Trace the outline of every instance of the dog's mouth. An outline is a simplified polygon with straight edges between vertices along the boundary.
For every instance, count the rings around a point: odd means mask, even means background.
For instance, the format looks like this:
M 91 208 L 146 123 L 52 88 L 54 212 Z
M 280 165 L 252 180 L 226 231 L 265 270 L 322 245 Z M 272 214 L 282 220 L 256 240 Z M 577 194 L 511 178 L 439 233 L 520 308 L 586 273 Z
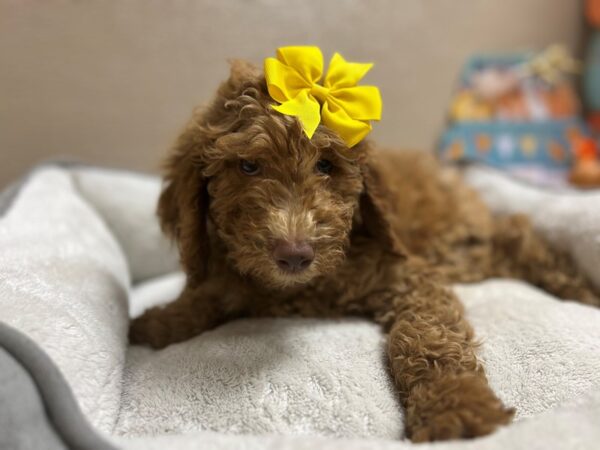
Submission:
M 268 283 L 274 288 L 278 289 L 297 288 L 310 283 L 315 277 L 317 275 L 315 271 L 311 269 L 307 269 L 299 272 L 291 272 L 282 270 L 278 268 L 272 275 Z

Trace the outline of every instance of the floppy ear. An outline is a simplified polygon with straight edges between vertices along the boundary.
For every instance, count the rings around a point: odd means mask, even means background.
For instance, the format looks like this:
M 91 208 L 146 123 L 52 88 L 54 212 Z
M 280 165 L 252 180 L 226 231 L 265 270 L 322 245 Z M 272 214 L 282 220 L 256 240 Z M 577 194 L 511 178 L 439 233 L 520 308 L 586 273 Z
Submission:
M 196 111 L 186 129 L 178 139 L 166 164 L 165 186 L 158 203 L 158 214 L 163 231 L 178 243 L 181 263 L 190 282 L 199 282 L 206 278 L 210 247 L 207 229 L 209 200 L 207 181 L 203 172 L 205 162 L 206 150 L 210 147 L 214 153 L 214 144 L 217 139 L 235 129 L 240 112 L 228 106 L 228 102 L 236 98 L 248 87 L 258 86 L 261 79 L 260 71 L 252 64 L 239 60 L 232 60 L 229 79 L 221 84 L 214 99 L 206 109 Z
M 181 263 L 190 281 L 201 281 L 206 277 L 210 246 L 207 230 L 208 210 L 208 195 L 206 187 L 206 180 L 203 176 L 199 165 L 195 163 L 197 155 L 202 152 L 203 141 L 197 137 L 198 130 L 190 125 L 179 138 L 166 164 L 165 186 L 159 198 L 157 211 L 162 229 L 166 234 L 176 241 L 179 249 Z
M 363 226 L 367 234 L 381 243 L 382 246 L 397 256 L 406 257 L 409 253 L 402 243 L 399 236 L 395 233 L 391 222 L 393 213 L 390 207 L 390 203 L 393 197 L 387 188 L 379 170 L 372 160 L 369 158 L 362 164 L 362 170 L 364 190 L 361 195 L 359 205 Z

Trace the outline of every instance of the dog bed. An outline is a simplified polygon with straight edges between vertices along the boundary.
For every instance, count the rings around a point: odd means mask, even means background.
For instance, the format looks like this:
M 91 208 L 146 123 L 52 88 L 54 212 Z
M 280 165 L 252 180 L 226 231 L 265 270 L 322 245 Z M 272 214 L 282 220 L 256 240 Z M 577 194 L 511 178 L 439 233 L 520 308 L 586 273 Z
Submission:
M 403 439 L 402 413 L 387 371 L 384 338 L 377 326 L 355 318 L 336 321 L 299 319 L 239 320 L 160 351 L 127 346 L 128 317 L 175 298 L 185 279 L 178 271 L 176 252 L 160 233 L 154 211 L 161 183 L 156 177 L 98 168 L 55 164 L 39 167 L 0 196 L 0 448 L 238 449 L 364 449 L 407 449 L 414 445 Z M 600 440 L 600 309 L 556 299 L 520 281 L 490 280 L 480 283 L 455 287 L 483 344 L 479 353 L 494 389 L 506 404 L 517 408 L 515 423 L 486 438 L 421 445 L 422 449 L 499 449 L 594 448 Z M 494 171 L 473 166 L 465 175 L 497 213 L 522 212 L 530 214 L 536 226 L 556 243 L 571 252 L 576 261 L 600 287 L 600 193 L 548 192 L 520 184 Z

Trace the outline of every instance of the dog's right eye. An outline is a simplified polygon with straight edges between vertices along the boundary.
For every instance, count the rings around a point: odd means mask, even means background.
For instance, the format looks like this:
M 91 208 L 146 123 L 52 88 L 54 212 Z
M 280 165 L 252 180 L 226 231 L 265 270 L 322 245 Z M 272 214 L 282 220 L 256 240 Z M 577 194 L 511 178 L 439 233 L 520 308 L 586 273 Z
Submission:
M 330 175 L 334 168 L 333 164 L 330 160 L 326 159 L 321 159 L 317 162 L 316 166 L 316 170 L 320 173 L 324 175 Z
M 241 160 L 240 163 L 240 170 L 245 174 L 250 176 L 258 174 L 260 170 L 260 166 L 257 164 L 253 162 L 246 160 Z

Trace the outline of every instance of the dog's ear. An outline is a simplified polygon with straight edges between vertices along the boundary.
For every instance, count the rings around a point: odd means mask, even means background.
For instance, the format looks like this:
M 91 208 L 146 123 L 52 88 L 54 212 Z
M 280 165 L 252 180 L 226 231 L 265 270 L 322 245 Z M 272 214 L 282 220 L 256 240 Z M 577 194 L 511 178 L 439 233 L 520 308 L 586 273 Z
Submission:
M 197 161 L 197 156 L 205 145 L 194 126 L 190 125 L 179 138 L 166 164 L 165 186 L 159 198 L 157 211 L 162 229 L 166 234 L 176 241 L 179 249 L 181 263 L 188 277 L 188 281 L 197 282 L 201 281 L 206 277 L 209 254 L 210 249 L 207 230 L 208 210 L 208 196 L 205 178 Z
M 359 205 L 363 228 L 368 235 L 380 242 L 382 246 L 397 256 L 406 257 L 408 253 L 399 236 L 395 233 L 391 223 L 392 213 L 389 202 L 392 197 L 388 190 L 376 163 L 371 157 L 367 156 L 366 160 L 361 165 L 364 189 L 361 195 Z
M 230 77 L 220 85 L 217 95 L 207 107 L 196 111 L 184 132 L 180 136 L 166 164 L 165 186 L 160 196 L 158 204 L 158 214 L 163 231 L 178 243 L 181 263 L 189 282 L 199 282 L 206 278 L 209 254 L 208 216 L 209 198 L 203 164 L 204 155 L 210 147 L 214 152 L 214 144 L 217 139 L 235 129 L 240 116 L 238 110 L 231 106 L 231 101 L 240 96 L 245 89 L 264 85 L 260 82 L 262 75 L 257 67 L 248 62 L 240 60 L 231 60 Z

